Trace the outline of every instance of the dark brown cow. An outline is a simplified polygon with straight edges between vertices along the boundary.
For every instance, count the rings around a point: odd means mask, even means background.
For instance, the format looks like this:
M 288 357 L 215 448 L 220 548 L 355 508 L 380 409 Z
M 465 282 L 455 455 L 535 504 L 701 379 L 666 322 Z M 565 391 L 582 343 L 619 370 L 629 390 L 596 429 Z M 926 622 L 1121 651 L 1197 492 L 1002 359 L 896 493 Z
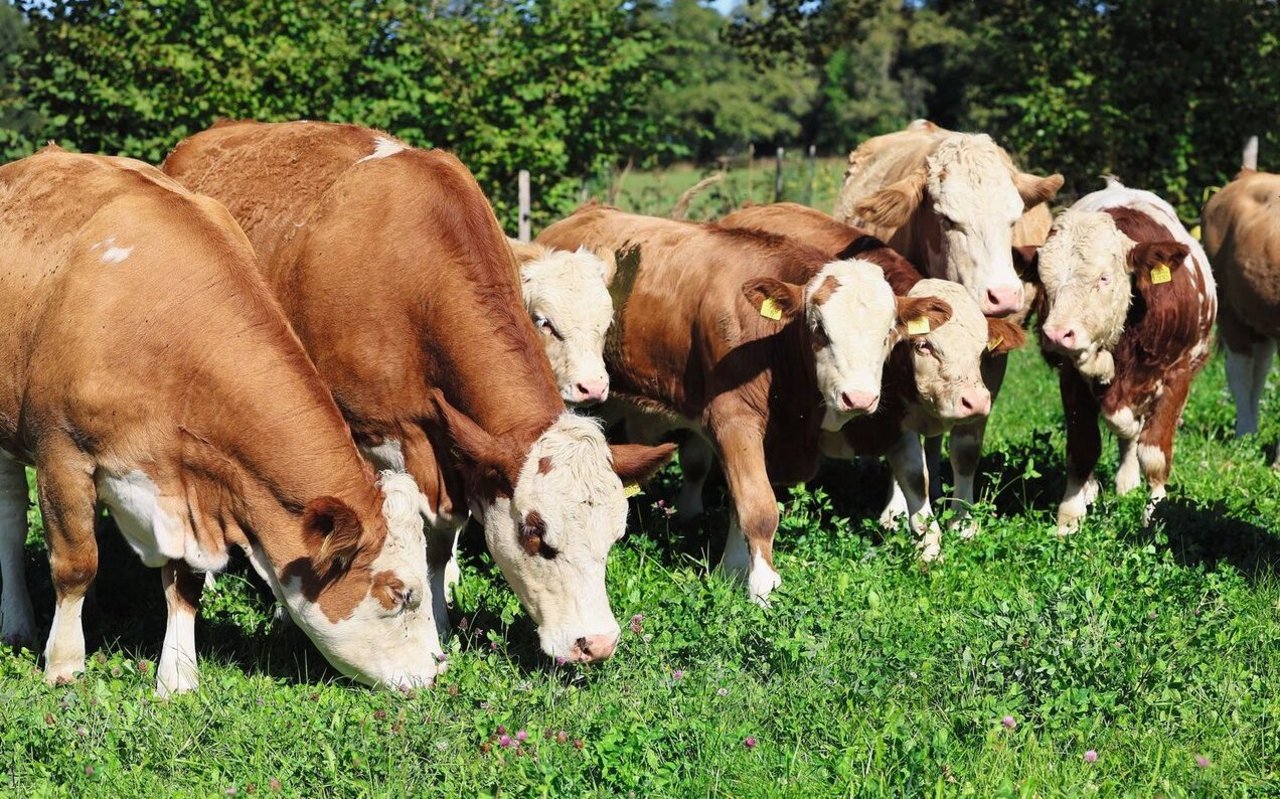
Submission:
M 204 574 L 224 568 L 232 548 L 242 549 L 288 613 L 339 670 L 365 682 L 400 687 L 431 683 L 440 649 L 429 599 L 416 488 L 406 476 L 386 473 L 378 483 L 357 452 L 336 405 L 259 275 L 249 243 L 223 206 L 185 190 L 150 166 L 127 159 L 71 154 L 52 148 L 0 168 L 0 399 L 0 578 L 4 582 L 3 629 L 7 636 L 35 633 L 20 565 L 27 528 L 24 463 L 34 464 L 57 604 L 45 656 L 48 681 L 65 681 L 84 668 L 85 644 L 81 622 L 84 595 L 99 566 L 94 524 L 99 503 L 107 506 L 133 549 L 148 566 L 161 567 L 169 623 L 156 675 L 160 694 L 191 690 L 197 681 L 194 625 Z
M 780 581 L 773 565 L 772 545 L 779 518 L 773 486 L 807 481 L 816 471 L 821 431 L 838 431 L 851 417 L 876 411 L 884 362 L 895 343 L 907 337 L 906 320 L 916 320 L 935 329 L 952 316 L 950 306 L 934 297 L 895 298 L 878 267 L 864 260 L 834 261 L 817 250 L 771 234 L 627 214 L 610 208 L 588 207 L 549 227 L 537 241 L 562 249 L 607 247 L 615 251 L 619 267 L 612 287 L 617 315 L 606 350 L 613 394 L 648 412 L 649 435 L 680 426 L 707 437 L 722 460 L 735 507 L 722 565 L 729 572 L 746 575 L 750 597 L 763 603 Z
M 845 426 L 843 435 L 853 454 L 886 455 L 890 444 L 897 448 L 910 447 L 909 439 L 885 438 L 891 430 L 932 436 L 951 429 L 953 454 L 956 458 L 956 495 L 962 510 L 972 504 L 980 438 L 975 443 L 967 431 L 984 431 L 990 399 L 981 413 L 940 415 L 927 403 L 921 403 L 921 369 L 903 348 L 886 367 L 884 396 L 889 398 L 892 385 L 895 399 L 872 417 Z M 720 224 L 788 235 L 818 248 L 832 258 L 863 257 L 881 266 L 896 295 L 909 295 L 926 279 L 914 265 L 879 240 L 814 209 L 790 203 L 746 207 L 725 217 Z M 1000 358 L 1026 341 L 1022 328 L 1006 319 L 986 317 L 985 324 L 963 326 L 954 321 L 941 331 L 937 349 L 950 361 L 951 379 L 961 385 L 982 384 L 982 375 L 991 359 Z M 967 294 L 937 285 L 938 281 L 928 280 L 923 290 L 949 300 L 954 312 L 976 322 L 982 318 L 976 303 Z M 895 482 L 894 498 L 901 498 L 903 505 L 891 500 L 881 519 L 886 523 L 920 505 L 920 500 L 911 496 L 916 488 Z M 963 531 L 970 536 L 974 529 L 971 523 Z M 919 473 L 926 481 L 932 468 Z M 918 468 L 905 470 L 916 479 Z
M 596 422 L 567 412 L 522 297 L 515 259 L 489 205 L 467 168 L 446 152 L 417 149 L 365 127 L 308 122 L 273 124 L 245 122 L 220 125 L 181 142 L 163 168 L 188 186 L 223 201 L 244 227 L 261 260 L 263 272 L 350 423 L 357 442 L 374 462 L 408 469 L 423 491 L 423 510 L 434 529 L 428 547 L 435 600 L 443 603 L 453 543 L 468 506 L 483 520 L 488 548 L 539 628 L 542 649 L 553 656 L 585 661 L 609 657 L 620 634 L 605 591 L 606 553 L 624 533 L 627 507 L 622 481 L 647 475 L 669 457 L 670 448 L 608 447 Z
M 1067 489 L 1057 515 L 1061 534 L 1075 530 L 1099 490 L 1093 471 L 1100 454 L 1101 441 L 1097 422 L 1100 413 L 1119 440 L 1120 464 L 1116 479 L 1117 492 L 1123 494 L 1140 485 L 1139 465 L 1152 489 L 1147 518 L 1164 495 L 1172 461 L 1174 435 L 1193 380 L 1208 358 L 1216 305 L 1214 281 L 1202 248 L 1184 229 L 1172 208 L 1153 193 L 1126 188 L 1112 178 L 1105 189 L 1085 196 L 1057 219 L 1034 264 L 1045 294 L 1040 337 L 1048 360 L 1057 368 L 1067 425 Z

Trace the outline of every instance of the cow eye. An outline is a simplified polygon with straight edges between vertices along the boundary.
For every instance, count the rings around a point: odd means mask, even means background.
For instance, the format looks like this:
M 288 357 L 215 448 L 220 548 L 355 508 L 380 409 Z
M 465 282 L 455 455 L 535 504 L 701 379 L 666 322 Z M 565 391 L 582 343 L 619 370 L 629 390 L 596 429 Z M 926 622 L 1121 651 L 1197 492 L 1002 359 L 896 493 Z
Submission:
M 1098 285 L 1103 286 L 1109 285 L 1111 278 L 1109 274 L 1103 273 L 1099 278 Z
M 546 544 L 544 538 L 546 530 L 545 522 L 537 511 L 532 511 L 526 515 L 519 532 L 519 539 L 522 549 L 531 556 L 536 555 L 548 560 L 554 559 L 559 553 L 556 549 Z
M 549 318 L 541 315 L 537 315 L 534 320 L 537 327 L 558 339 L 562 339 L 562 337 Z

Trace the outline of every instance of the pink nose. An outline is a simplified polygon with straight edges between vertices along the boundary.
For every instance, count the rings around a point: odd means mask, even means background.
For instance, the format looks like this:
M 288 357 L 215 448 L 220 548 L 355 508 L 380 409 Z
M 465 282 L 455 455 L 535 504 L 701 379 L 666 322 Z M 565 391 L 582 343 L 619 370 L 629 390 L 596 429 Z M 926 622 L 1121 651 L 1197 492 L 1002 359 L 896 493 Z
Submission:
M 962 394 L 960 398 L 960 417 L 965 418 L 975 416 L 984 416 L 989 414 L 991 409 L 991 396 L 988 390 L 971 390 Z
M 608 379 L 578 382 L 574 385 L 571 393 L 573 401 L 581 403 L 590 402 L 602 402 L 607 398 L 609 387 Z
M 991 287 L 986 291 L 982 305 L 983 315 L 1001 316 L 1010 314 L 1020 309 L 1023 299 L 1023 288 L 1019 285 L 1018 286 L 999 288 Z
M 844 412 L 856 412 L 871 413 L 875 411 L 878 406 L 879 395 L 875 393 L 859 391 L 845 391 L 840 394 L 840 410 Z
M 571 650 L 571 660 L 578 662 L 588 662 L 606 660 L 614 654 L 620 636 L 616 634 L 598 634 L 578 638 Z
M 1057 328 L 1045 327 L 1043 331 L 1045 335 L 1054 346 L 1066 350 L 1071 350 L 1076 348 L 1079 337 L 1077 332 L 1073 327 L 1067 326 L 1068 327 Z

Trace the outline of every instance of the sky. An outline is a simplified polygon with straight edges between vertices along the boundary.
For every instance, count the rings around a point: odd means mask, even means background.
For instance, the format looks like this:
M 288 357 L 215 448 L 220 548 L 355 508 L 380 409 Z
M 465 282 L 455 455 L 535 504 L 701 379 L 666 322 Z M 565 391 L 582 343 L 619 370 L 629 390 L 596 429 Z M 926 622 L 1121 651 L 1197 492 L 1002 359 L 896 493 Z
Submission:
M 739 0 L 714 0 L 712 5 L 723 14 L 727 15 L 738 4 Z

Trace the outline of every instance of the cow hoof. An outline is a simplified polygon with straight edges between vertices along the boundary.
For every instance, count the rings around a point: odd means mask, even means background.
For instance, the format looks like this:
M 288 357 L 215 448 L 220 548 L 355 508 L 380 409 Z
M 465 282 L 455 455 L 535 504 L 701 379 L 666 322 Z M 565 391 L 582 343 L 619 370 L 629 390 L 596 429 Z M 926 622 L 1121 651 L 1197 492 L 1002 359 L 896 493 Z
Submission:
M 443 578 L 444 594 L 445 603 L 447 607 L 452 608 L 454 603 L 455 588 L 460 582 L 460 569 L 456 559 L 451 559 L 445 566 Z
M 757 604 L 765 608 L 769 608 L 769 597 L 774 589 L 781 585 L 781 579 L 777 572 L 767 566 L 761 566 L 752 571 L 748 578 L 748 587 L 750 598 Z
M 179 669 L 171 674 L 161 674 L 157 680 L 156 693 L 160 698 L 168 698 L 172 696 L 193 691 L 198 687 L 198 679 L 196 673 L 183 669 Z
M 1115 486 L 1117 494 L 1121 496 L 1125 495 L 1139 487 L 1141 483 L 1141 477 L 1139 471 L 1134 469 L 1132 475 L 1122 471 L 1116 475 Z M 1094 495 L 1096 498 L 1096 489 Z
M 970 520 L 964 520 L 957 526 L 957 531 L 961 539 L 965 540 L 969 540 L 976 537 L 979 533 L 980 529 L 976 521 Z
M 1061 537 L 1075 534 L 1079 529 L 1082 517 L 1067 515 L 1060 511 L 1058 517 L 1056 534 Z
M 1090 477 L 1083 487 L 1083 495 L 1086 506 L 1091 506 L 1097 499 L 1100 493 L 1100 486 L 1098 480 L 1093 476 Z
M 77 675 L 85 670 L 84 661 L 77 663 L 51 663 L 46 666 L 44 678 L 46 683 L 52 686 L 62 686 L 76 683 Z

